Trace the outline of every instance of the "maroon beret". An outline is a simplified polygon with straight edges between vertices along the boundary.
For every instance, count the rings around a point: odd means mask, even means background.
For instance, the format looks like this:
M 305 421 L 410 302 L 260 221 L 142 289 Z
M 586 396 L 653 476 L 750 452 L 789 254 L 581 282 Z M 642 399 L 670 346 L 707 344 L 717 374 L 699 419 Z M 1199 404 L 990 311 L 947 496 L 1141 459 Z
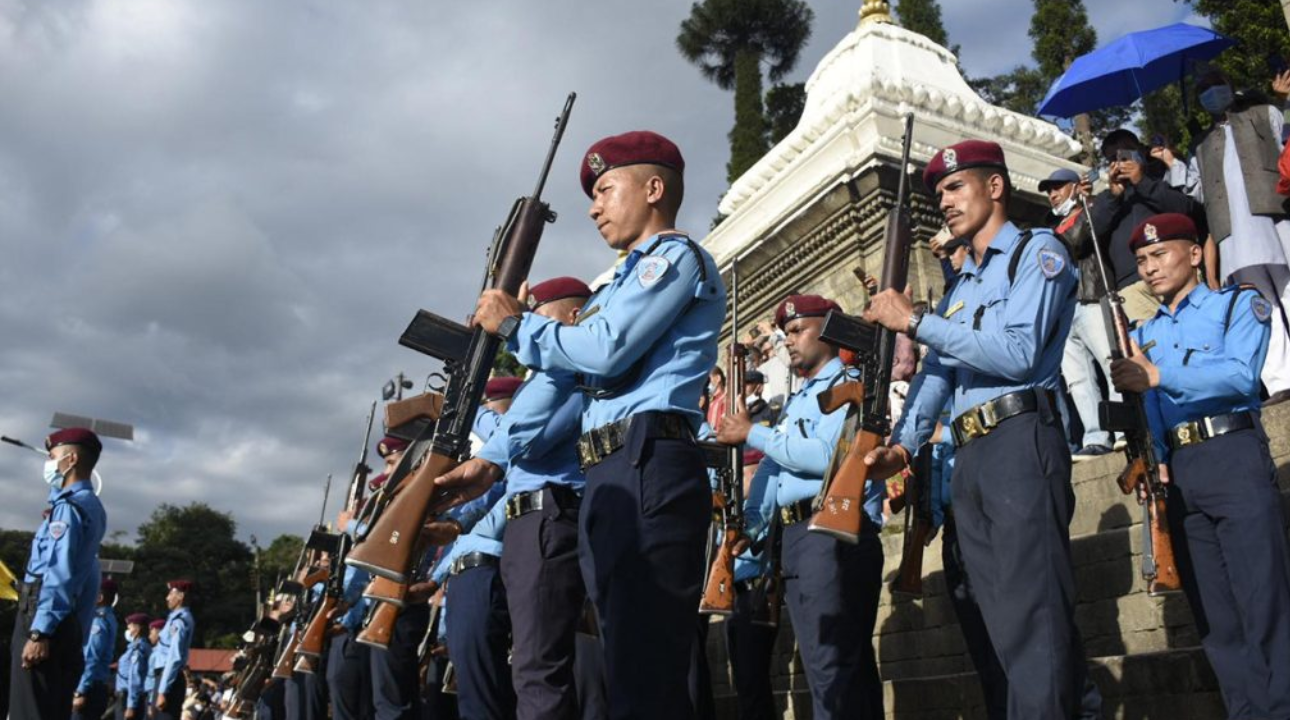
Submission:
M 935 194 L 937 184 L 946 176 L 965 169 L 976 167 L 991 167 L 1000 169 L 1006 172 L 1007 168 L 1004 154 L 1002 148 L 994 142 L 978 140 L 967 140 L 945 148 L 938 152 L 926 166 L 923 176 L 924 184 L 930 193 Z
M 150 617 L 145 613 L 135 613 L 128 615 L 125 619 L 127 624 L 145 625 L 149 625 L 150 621 Z
M 61 445 L 72 444 L 90 447 L 97 451 L 101 451 L 102 447 L 101 441 L 95 433 L 88 429 L 82 428 L 66 428 L 55 432 L 47 436 L 45 444 L 47 450 L 51 450 Z
M 581 184 L 588 197 L 592 197 L 595 181 L 607 171 L 620 167 L 639 164 L 652 164 L 666 167 L 683 174 L 685 164 L 679 149 L 674 143 L 661 135 L 650 131 L 632 131 L 602 139 L 589 148 L 580 167 Z
M 194 583 L 192 581 L 183 579 L 172 580 L 167 583 L 168 588 L 180 591 L 186 594 L 191 593 L 194 587 Z
M 102 580 L 100 586 L 100 592 L 109 595 L 117 595 L 119 591 L 118 585 L 114 579 L 109 577 Z
M 775 320 L 776 326 L 782 328 L 793 319 L 804 317 L 821 317 L 825 315 L 832 309 L 841 312 L 841 308 L 835 301 L 816 295 L 791 295 L 780 304 L 775 313 Z
M 388 479 L 388 474 L 383 473 L 370 479 L 368 482 L 369 489 L 374 491 L 377 490 L 385 484 Z
M 166 623 L 166 619 L 158 619 L 151 622 L 148 627 L 151 629 L 155 629 L 160 630 L 164 628 Z
M 558 300 L 572 297 L 581 298 L 589 298 L 592 293 L 588 286 L 580 280 L 572 277 L 557 277 L 532 286 L 529 292 L 529 307 L 534 310 L 543 305 Z
M 1184 214 L 1176 213 L 1165 213 L 1151 216 L 1136 226 L 1129 240 L 1130 251 L 1135 251 L 1146 245 L 1172 240 L 1187 240 L 1194 243 L 1199 241 L 1197 228 L 1191 218 Z
M 386 436 L 377 444 L 378 453 L 383 459 L 390 455 L 404 450 L 411 444 L 406 440 L 392 436 Z
M 487 402 L 502 399 L 511 398 L 515 393 L 523 382 L 522 378 L 514 377 L 495 377 L 488 380 L 485 387 L 484 400 Z

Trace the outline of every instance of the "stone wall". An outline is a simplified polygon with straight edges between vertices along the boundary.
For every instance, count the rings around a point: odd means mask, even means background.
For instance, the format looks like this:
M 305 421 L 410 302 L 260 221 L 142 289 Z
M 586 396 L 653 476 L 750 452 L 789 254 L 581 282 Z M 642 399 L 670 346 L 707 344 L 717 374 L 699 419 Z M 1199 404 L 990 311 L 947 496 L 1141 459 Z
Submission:
M 1104 697 L 1106 718 L 1213 718 L 1225 715 L 1212 673 L 1198 646 L 1198 635 L 1183 595 L 1148 597 L 1139 573 L 1142 544 L 1140 509 L 1132 499 L 1121 494 L 1114 480 L 1124 465 L 1119 453 L 1076 465 L 1073 481 L 1078 506 L 1070 528 L 1078 591 L 1077 622 L 1083 635 L 1092 675 Z M 979 688 L 945 589 L 938 538 L 926 549 L 923 600 L 894 600 L 884 588 L 874 640 L 885 682 L 887 717 L 902 720 L 983 718 Z M 784 718 L 811 718 L 809 698 L 786 610 L 774 657 L 772 684 Z M 1268 409 L 1264 418 L 1283 493 L 1283 509 L 1290 513 L 1290 407 L 1290 402 Z M 723 629 L 718 620 L 712 629 L 708 646 L 720 718 L 735 718 Z M 902 545 L 898 518 L 883 534 L 888 582 L 897 569 Z

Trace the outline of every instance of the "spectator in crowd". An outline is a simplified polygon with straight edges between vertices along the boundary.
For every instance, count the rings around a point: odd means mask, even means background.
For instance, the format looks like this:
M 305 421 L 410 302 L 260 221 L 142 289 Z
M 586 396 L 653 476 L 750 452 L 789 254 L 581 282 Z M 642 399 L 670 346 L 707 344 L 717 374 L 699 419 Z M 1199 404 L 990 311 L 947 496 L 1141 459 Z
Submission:
M 1282 150 L 1283 110 L 1256 94 L 1234 94 L 1230 80 L 1220 71 L 1210 69 L 1196 81 L 1200 103 L 1211 115 L 1215 123 L 1199 138 L 1189 168 L 1189 185 L 1195 198 L 1204 204 L 1212 241 L 1217 241 L 1221 276 L 1233 283 L 1252 284 L 1273 307 L 1272 333 L 1261 377 L 1271 404 L 1290 399 L 1290 320 L 1285 312 L 1290 299 L 1290 225 L 1287 221 L 1285 198 L 1277 193 L 1277 160 Z M 1272 90 L 1283 98 L 1290 89 L 1290 70 L 1274 79 Z
M 725 415 L 727 407 L 727 399 L 726 379 L 724 370 L 719 365 L 710 370 L 708 388 L 709 398 L 706 408 L 706 419 L 709 425 L 715 428 L 720 418 Z
M 766 381 L 764 391 L 767 397 L 779 396 L 787 398 L 799 384 L 798 378 L 789 370 L 787 350 L 784 346 L 784 334 L 769 320 L 763 320 L 755 325 L 757 350 L 764 359 L 755 369 L 762 373 Z
M 1146 218 L 1159 213 L 1174 212 L 1195 216 L 1198 206 L 1188 195 L 1170 186 L 1163 178 L 1167 171 L 1163 163 L 1153 159 L 1149 165 L 1146 151 L 1136 135 L 1126 129 L 1117 129 L 1108 134 L 1101 144 L 1102 156 L 1108 165 L 1107 176 L 1108 188 L 1096 196 L 1091 208 L 1093 227 L 1112 272 L 1111 280 L 1124 298 L 1126 315 L 1132 320 L 1142 320 L 1154 315 L 1160 304 L 1138 275 L 1136 261 L 1129 249 L 1129 238 L 1134 228 Z
M 1185 191 L 1187 187 L 1188 166 L 1185 160 L 1185 156 L 1162 135 L 1155 135 L 1151 140 L 1149 153 L 1150 157 L 1162 163 L 1167 169 L 1164 179 L 1173 188 Z
M 1096 375 L 1099 366 L 1104 379 L 1109 379 L 1110 340 L 1099 300 L 1108 292 L 1102 278 L 1109 275 L 1099 265 L 1087 217 L 1079 200 L 1090 192 L 1091 184 L 1072 170 L 1060 168 L 1039 184 L 1039 190 L 1047 195 L 1052 208 L 1045 221 L 1068 246 L 1071 256 L 1078 264 L 1079 276 L 1076 298 L 1076 308 L 1063 356 L 1061 369 L 1070 398 L 1084 430 L 1073 459 L 1079 461 L 1111 452 L 1113 440 L 1110 433 L 1100 427 L 1098 405 L 1105 398 Z M 1118 401 L 1121 397 L 1111 388 L 1111 399 Z

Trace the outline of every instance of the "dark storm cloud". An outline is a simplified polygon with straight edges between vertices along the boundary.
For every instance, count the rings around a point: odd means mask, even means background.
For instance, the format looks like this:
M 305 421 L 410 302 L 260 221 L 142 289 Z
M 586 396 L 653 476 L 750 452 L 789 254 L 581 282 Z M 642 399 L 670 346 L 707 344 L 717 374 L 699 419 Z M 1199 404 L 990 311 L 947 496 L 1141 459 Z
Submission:
M 581 93 L 546 195 L 561 219 L 548 229 L 532 276 L 596 276 L 614 259 L 594 233 L 576 177 L 580 152 L 599 136 L 629 129 L 652 128 L 675 138 L 687 156 L 687 203 L 679 224 L 702 237 L 723 191 L 733 97 L 704 81 L 674 50 L 674 36 L 689 2 L 303 2 L 128 0 L 38 2 L 0 1 L 0 317 L 0 432 L 39 441 L 55 409 L 134 423 L 135 443 L 109 441 L 102 467 L 112 531 L 132 531 L 158 503 L 201 501 L 234 513 L 244 533 L 303 532 L 317 517 L 323 476 L 337 473 L 335 500 L 355 457 L 366 409 L 386 379 L 403 369 L 420 381 L 432 365 L 395 342 L 418 306 L 461 318 L 473 303 L 485 245 L 514 198 L 531 190 L 565 92 Z M 43 500 L 35 454 L 0 451 L 0 527 L 34 528 Z M 1008 3 L 946 3 L 946 22 L 971 71 L 989 72 L 1012 65 L 990 54 L 1005 44 L 972 35 L 994 26 L 979 10 Z M 857 3 L 818 2 L 814 39 L 793 79 L 805 79 L 825 52 L 855 26 Z M 1170 1 L 1159 0 L 1158 16 L 1176 12 Z

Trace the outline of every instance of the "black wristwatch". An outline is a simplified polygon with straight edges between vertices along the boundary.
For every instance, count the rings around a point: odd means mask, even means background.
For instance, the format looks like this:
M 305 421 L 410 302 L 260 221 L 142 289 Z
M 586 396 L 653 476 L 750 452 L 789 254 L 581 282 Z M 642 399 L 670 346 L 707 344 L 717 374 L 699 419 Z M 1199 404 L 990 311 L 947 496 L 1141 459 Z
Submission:
M 49 639 L 48 636 L 36 630 L 32 630 L 28 636 L 28 640 L 34 642 L 38 642 Z
M 505 340 L 509 340 L 518 328 L 521 321 L 522 316 L 518 315 L 513 315 L 503 319 L 498 328 L 496 335 Z
M 927 311 L 925 307 L 919 307 L 915 308 L 912 312 L 907 324 L 906 333 L 910 339 L 915 339 L 917 330 L 923 318 Z

